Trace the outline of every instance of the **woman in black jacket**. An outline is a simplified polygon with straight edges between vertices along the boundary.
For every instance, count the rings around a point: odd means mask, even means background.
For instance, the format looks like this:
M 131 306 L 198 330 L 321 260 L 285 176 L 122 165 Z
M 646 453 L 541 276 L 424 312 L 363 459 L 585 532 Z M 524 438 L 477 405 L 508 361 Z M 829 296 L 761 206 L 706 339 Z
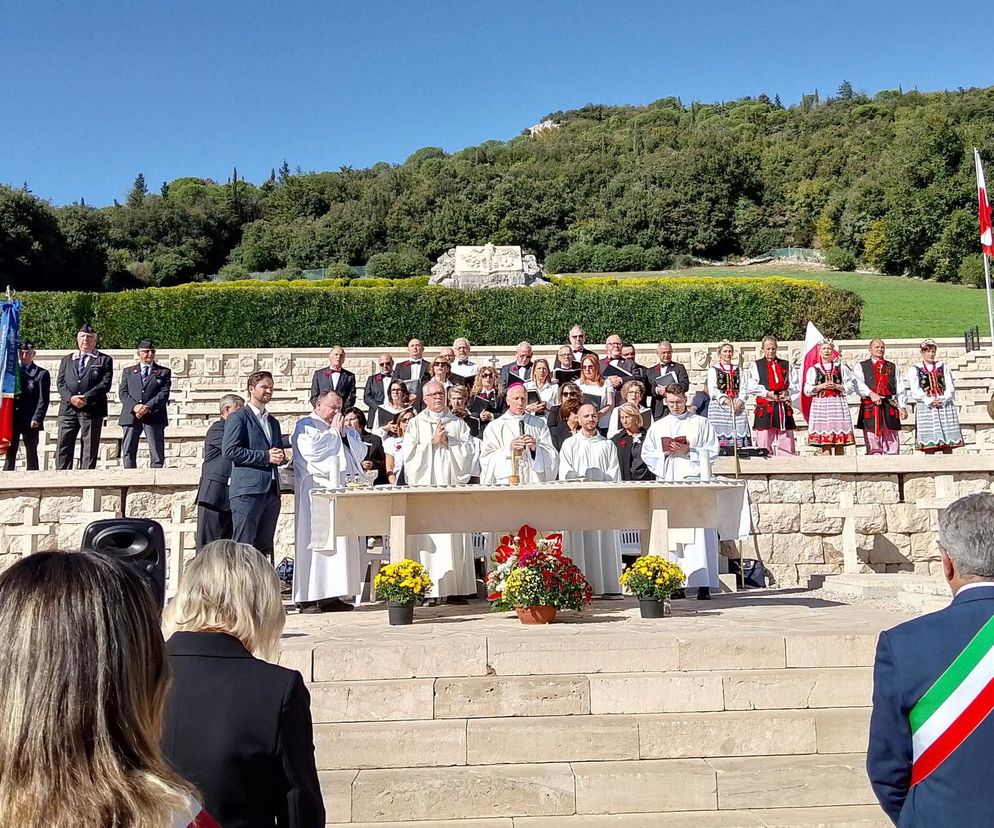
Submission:
M 358 432 L 363 443 L 367 445 L 368 449 L 366 457 L 362 462 L 362 467 L 368 471 L 376 471 L 376 476 L 373 480 L 373 485 L 384 485 L 389 482 L 387 477 L 385 451 L 381 437 L 367 430 L 367 417 L 361 409 L 353 407 L 346 410 L 344 416 L 346 427 L 353 428 Z
M 621 430 L 611 438 L 616 446 L 621 474 L 623 480 L 647 481 L 655 479 L 653 474 L 642 461 L 641 453 L 647 431 L 643 427 L 642 411 L 633 403 L 626 403 L 618 409 Z
M 278 577 L 270 564 L 252 546 L 221 539 L 205 546 L 187 567 L 177 597 L 167 610 L 168 625 L 175 631 L 166 643 L 173 675 L 165 719 L 162 750 L 172 767 L 201 791 L 207 811 L 225 828 L 321 828 L 325 823 L 325 813 L 315 765 L 310 699 L 301 674 L 262 659 L 275 659 L 285 619 Z

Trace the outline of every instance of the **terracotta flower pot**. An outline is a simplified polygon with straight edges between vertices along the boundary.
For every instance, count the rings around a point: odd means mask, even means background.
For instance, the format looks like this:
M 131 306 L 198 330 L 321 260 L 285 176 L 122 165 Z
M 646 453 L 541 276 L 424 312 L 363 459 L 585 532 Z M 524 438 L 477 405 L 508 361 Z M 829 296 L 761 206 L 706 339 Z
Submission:
M 413 624 L 414 607 L 414 603 L 406 604 L 397 603 L 392 601 L 388 603 L 388 617 L 389 625 L 408 625 Z
M 540 606 L 520 607 L 515 608 L 516 613 L 522 624 L 547 624 L 554 621 L 557 611 L 555 606 L 541 605 Z
M 662 618 L 669 614 L 669 599 L 661 600 L 653 598 L 639 597 L 639 603 L 640 613 L 642 618 Z

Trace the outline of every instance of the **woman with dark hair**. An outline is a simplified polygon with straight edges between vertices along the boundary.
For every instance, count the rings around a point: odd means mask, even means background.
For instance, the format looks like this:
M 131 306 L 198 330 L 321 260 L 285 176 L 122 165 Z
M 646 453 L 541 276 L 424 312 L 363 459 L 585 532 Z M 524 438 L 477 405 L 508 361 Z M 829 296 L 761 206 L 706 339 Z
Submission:
M 361 463 L 362 468 L 367 471 L 376 471 L 376 476 L 372 481 L 374 485 L 383 485 L 387 483 L 386 461 L 383 441 L 381 437 L 367 430 L 367 419 L 363 411 L 355 406 L 344 411 L 345 427 L 354 429 L 358 432 L 363 443 L 367 445 L 368 449 L 366 457 Z
M 86 826 L 119 826 L 131 828 L 165 828 L 169 826 L 217 827 L 217 823 L 202 810 L 192 787 L 166 766 L 160 747 L 170 670 L 152 591 L 133 570 L 97 553 L 47 551 L 21 558 L 0 576 L 0 824 L 22 828 L 79 828 Z
M 395 379 L 391 381 L 387 389 L 387 397 L 383 405 L 379 406 L 371 415 L 375 414 L 373 431 L 383 438 L 396 436 L 396 425 L 394 421 L 397 415 L 403 410 L 411 406 L 413 401 L 406 385 L 403 381 Z
M 583 402 L 580 388 L 575 382 L 565 382 L 560 387 L 561 404 L 551 408 L 547 415 L 547 423 L 550 430 L 552 441 L 557 451 L 561 450 L 562 443 L 576 432 L 579 428 L 577 413 Z
M 403 472 L 403 437 L 409 422 L 415 415 L 413 408 L 407 408 L 398 413 L 392 422 L 395 433 L 385 438 L 383 443 L 385 454 L 388 483 L 394 485 L 407 485 Z

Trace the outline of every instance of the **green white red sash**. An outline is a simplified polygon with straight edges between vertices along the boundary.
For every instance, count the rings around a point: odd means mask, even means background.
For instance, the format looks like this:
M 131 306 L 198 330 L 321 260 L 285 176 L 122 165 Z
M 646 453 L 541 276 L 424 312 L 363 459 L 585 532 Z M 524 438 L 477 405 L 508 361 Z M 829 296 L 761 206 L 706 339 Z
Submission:
M 915 785 L 922 781 L 955 751 L 994 709 L 994 616 L 977 633 L 965 648 L 908 713 L 913 737 L 913 762 L 911 784 Z

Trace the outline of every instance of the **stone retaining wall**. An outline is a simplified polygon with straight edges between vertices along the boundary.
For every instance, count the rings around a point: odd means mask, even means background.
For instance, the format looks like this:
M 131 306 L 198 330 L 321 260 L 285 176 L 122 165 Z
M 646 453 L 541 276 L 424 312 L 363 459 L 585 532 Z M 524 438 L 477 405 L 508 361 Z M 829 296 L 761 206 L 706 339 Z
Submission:
M 213 350 L 162 350 L 157 357 L 175 373 L 169 412 L 171 425 L 166 432 L 166 464 L 174 469 L 199 467 L 203 437 L 209 422 L 217 417 L 218 400 L 224 393 L 244 393 L 245 379 L 256 370 L 270 370 L 277 380 L 271 408 L 289 434 L 296 420 L 310 412 L 308 400 L 312 372 L 328 363 L 326 349 L 275 349 L 263 351 Z M 939 339 L 940 357 L 952 365 L 958 389 L 958 401 L 966 443 L 965 452 L 994 453 L 994 425 L 985 408 L 991 396 L 991 363 L 986 351 L 965 354 L 961 339 Z M 99 467 L 112 468 L 119 466 L 121 430 L 116 424 L 120 409 L 116 391 L 122 368 L 137 361 L 133 352 L 107 351 L 115 359 L 115 384 L 111 398 L 110 412 L 101 442 Z M 65 352 L 46 351 L 38 353 L 37 362 L 52 372 L 53 398 L 40 446 L 42 470 L 55 468 L 55 442 L 58 395 L 54 385 L 59 362 Z M 705 388 L 707 368 L 717 343 L 675 344 L 674 359 L 688 366 L 692 390 Z M 376 370 L 376 358 L 382 349 L 348 349 L 346 367 L 357 374 L 358 402 L 362 405 L 362 390 L 369 375 Z M 918 341 L 898 340 L 888 343 L 888 355 L 903 369 L 919 359 Z M 473 358 L 479 363 L 505 364 L 513 360 L 514 348 L 477 346 Z M 864 341 L 839 342 L 848 364 L 865 358 L 868 343 Z M 655 344 L 637 345 L 638 360 L 645 365 L 655 364 Z M 800 359 L 801 342 L 783 342 L 780 353 L 795 363 Z M 752 360 L 760 354 L 758 342 L 737 343 L 741 359 Z M 903 432 L 904 452 L 913 450 L 913 414 Z M 557 345 L 535 346 L 535 354 L 554 361 Z M 140 442 L 139 465 L 148 464 L 145 441 Z M 403 350 L 388 349 L 398 361 L 407 357 Z M 438 352 L 438 345 L 427 348 L 428 357 Z M 803 426 L 797 440 L 803 452 Z M 601 345 L 590 345 L 598 353 L 604 352 Z
M 752 460 L 741 462 L 750 495 L 754 534 L 744 545 L 743 556 L 762 559 L 780 586 L 806 585 L 812 577 L 845 572 L 912 572 L 937 575 L 941 570 L 936 541 L 937 515 L 954 498 L 966 493 L 994 489 L 994 466 L 988 457 L 977 455 L 926 457 L 909 455 L 893 458 L 837 457 Z M 190 468 L 101 472 L 17 472 L 0 476 L 0 568 L 6 567 L 22 554 L 44 549 L 78 547 L 84 526 L 95 519 L 122 516 L 153 518 L 163 523 L 174 573 L 184 558 L 193 554 L 198 473 Z M 277 559 L 293 554 L 293 497 L 285 494 L 277 537 Z M 735 464 L 723 457 L 716 470 L 732 477 Z M 726 547 L 725 553 L 734 558 L 738 551 Z

